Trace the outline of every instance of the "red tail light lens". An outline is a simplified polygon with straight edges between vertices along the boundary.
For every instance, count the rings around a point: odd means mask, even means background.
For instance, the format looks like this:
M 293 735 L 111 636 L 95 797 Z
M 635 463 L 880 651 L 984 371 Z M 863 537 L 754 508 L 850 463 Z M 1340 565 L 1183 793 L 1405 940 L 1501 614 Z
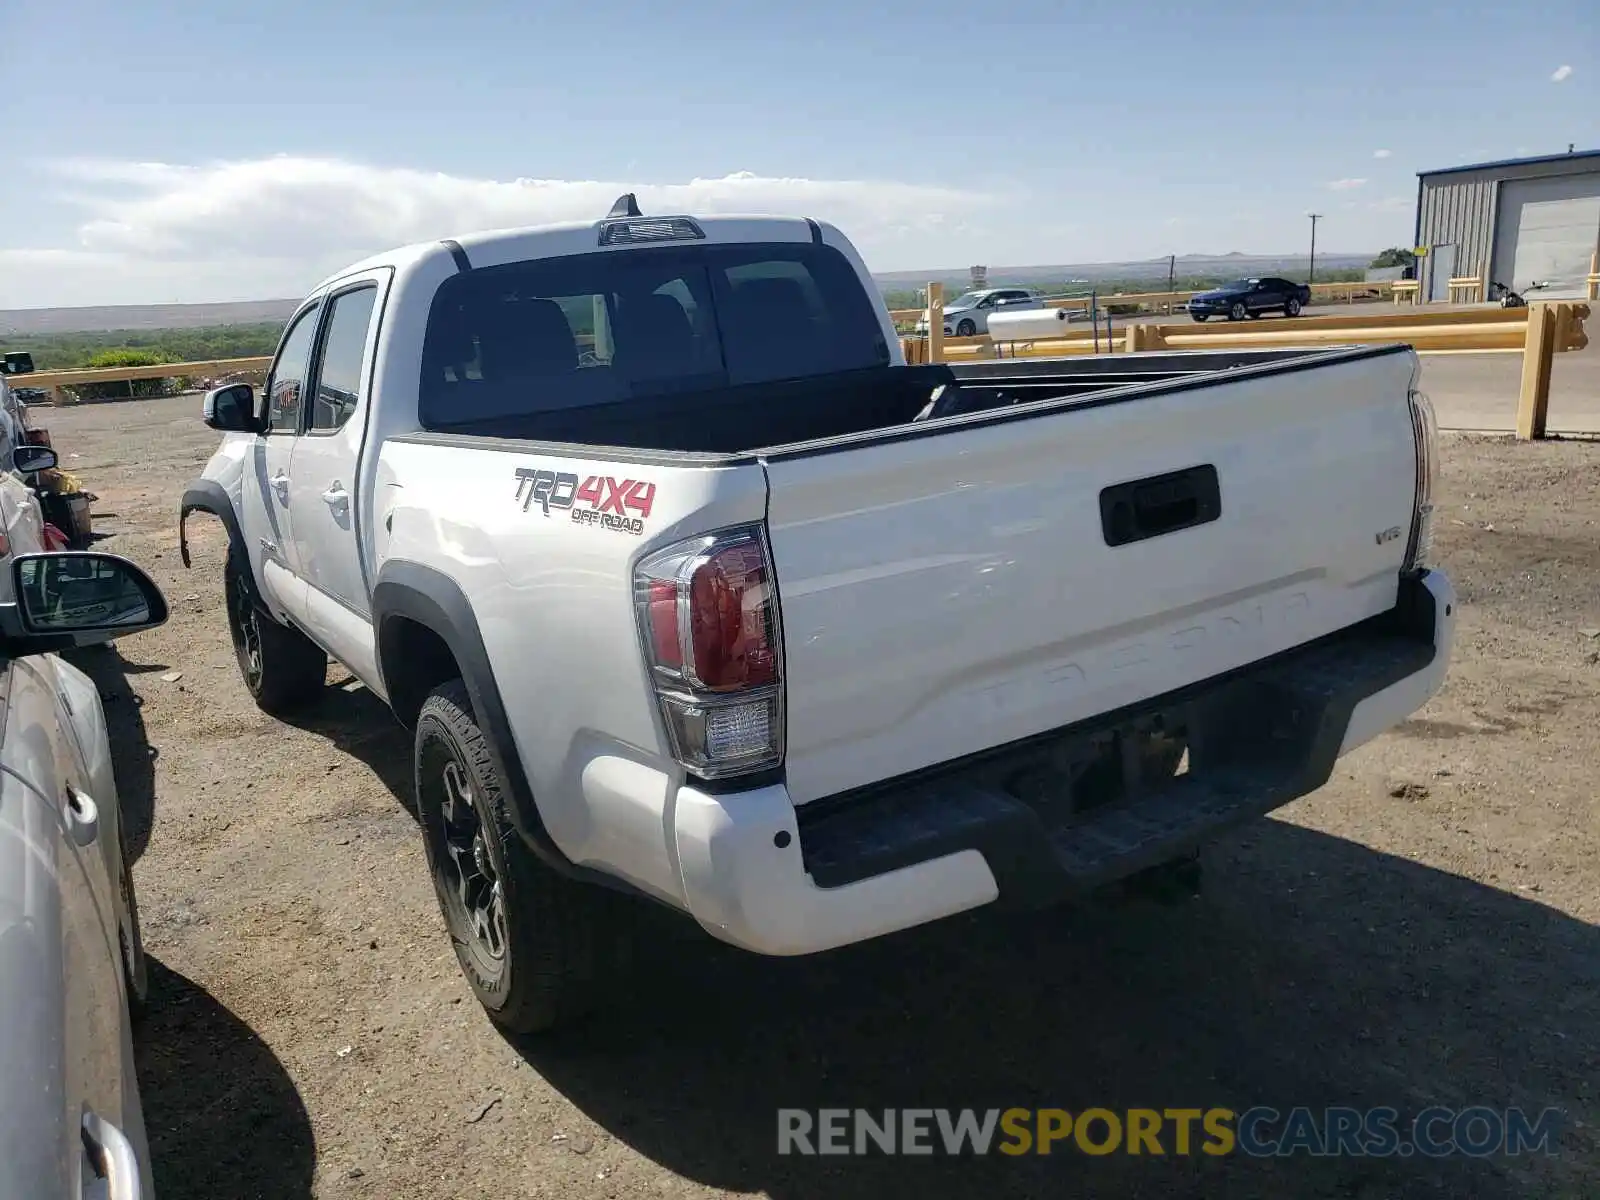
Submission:
M 772 685 L 777 679 L 770 596 L 765 558 L 759 542 L 742 542 L 715 551 L 693 570 L 688 586 L 694 675 L 703 688 L 719 692 Z
M 675 756 L 692 772 L 708 779 L 768 768 L 782 763 L 781 636 L 764 530 L 752 526 L 684 541 L 647 557 L 637 567 L 635 591 L 642 637 Z
M 678 619 L 678 584 L 671 580 L 649 580 L 647 587 L 647 605 L 648 629 L 656 665 L 674 671 L 681 671 L 683 658 Z

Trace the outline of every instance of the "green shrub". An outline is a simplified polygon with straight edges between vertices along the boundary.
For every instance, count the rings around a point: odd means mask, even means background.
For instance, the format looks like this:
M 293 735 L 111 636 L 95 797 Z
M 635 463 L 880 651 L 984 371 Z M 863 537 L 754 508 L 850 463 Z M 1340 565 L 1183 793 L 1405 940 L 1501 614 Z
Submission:
M 167 394 L 172 381 L 161 378 L 151 378 L 128 381 L 116 381 L 78 385 L 76 389 L 82 400 L 99 400 L 130 398 L 148 398 Z M 102 350 L 91 355 L 84 365 L 86 369 L 156 366 L 170 360 L 155 351 L 128 347 L 119 347 Z

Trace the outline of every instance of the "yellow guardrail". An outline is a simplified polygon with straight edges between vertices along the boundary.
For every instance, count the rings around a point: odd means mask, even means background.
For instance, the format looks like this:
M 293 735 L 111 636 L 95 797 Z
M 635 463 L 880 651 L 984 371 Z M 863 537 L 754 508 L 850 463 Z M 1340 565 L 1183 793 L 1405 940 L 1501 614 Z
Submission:
M 1544 437 L 1553 354 L 1585 349 L 1589 342 L 1583 326 L 1590 313 L 1589 305 L 1579 302 L 1537 302 L 1522 309 L 1416 310 L 1400 313 L 1359 313 L 1210 325 L 1128 322 L 1111 338 L 1084 327 L 1047 339 L 997 344 L 988 337 L 961 338 L 919 337 L 901 339 L 907 362 L 973 361 L 1005 357 L 1060 357 L 1097 354 L 1104 343 L 1108 352 L 1135 353 L 1147 351 L 1300 348 L 1361 344 L 1405 343 L 1422 353 L 1522 353 L 1523 367 L 1517 421 L 1518 438 L 1529 439 Z
M 1202 349 L 1263 349 L 1405 342 L 1420 353 L 1523 353 L 1523 367 L 1517 424 L 1519 438 L 1543 438 L 1553 354 L 1584 349 L 1589 342 L 1583 326 L 1591 310 L 1585 302 L 1539 301 L 1519 310 L 1489 307 L 1461 310 L 1414 309 L 1399 313 L 1365 313 L 1355 310 L 1342 314 L 1215 324 L 1126 322 L 1113 333 L 1080 326 L 1052 338 L 997 344 L 987 337 L 944 338 L 942 286 L 934 282 L 927 287 L 934 320 L 927 336 L 901 338 L 907 362 L 971 361 L 1001 357 L 1059 357 L 1099 353 L 1102 340 L 1108 352 Z M 13 377 L 13 385 L 50 389 L 57 404 L 71 401 L 64 389 L 83 384 L 158 378 L 214 378 L 265 372 L 272 362 L 268 356 L 144 366 L 37 372 Z M 1140 296 L 1175 296 L 1181 293 L 1148 293 Z M 1600 275 L 1591 275 L 1591 292 Z
M 270 356 L 150 365 L 34 372 L 10 377 L 11 386 L 48 389 L 52 391 L 54 404 L 70 403 L 71 399 L 62 389 L 85 384 L 171 378 L 213 378 L 266 371 L 272 360 Z

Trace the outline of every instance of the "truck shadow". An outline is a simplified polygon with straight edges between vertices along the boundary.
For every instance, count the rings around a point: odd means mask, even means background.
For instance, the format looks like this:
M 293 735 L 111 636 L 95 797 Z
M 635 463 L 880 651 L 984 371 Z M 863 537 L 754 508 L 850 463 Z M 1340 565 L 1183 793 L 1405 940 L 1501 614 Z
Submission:
M 210 1200 L 221 1197 L 291 1199 L 311 1197 L 316 1145 L 309 1115 L 286 1069 L 262 1040 L 202 987 L 150 957 L 151 999 L 147 1020 L 135 1031 L 135 1052 L 157 1194 L 165 1200 Z
M 336 748 L 366 764 L 376 774 L 409 816 L 414 814 L 411 734 L 398 722 L 386 704 L 351 677 L 340 677 L 337 683 L 328 686 L 314 702 L 279 719 L 329 740 Z
M 560 1038 L 519 1040 L 522 1056 L 607 1132 L 668 1169 L 707 1185 L 791 1200 L 819 1197 L 1081 1195 L 1307 1197 L 1448 1194 L 1482 1197 L 1585 1194 L 1580 1175 L 1596 1159 L 1594 1082 L 1585 1075 L 1600 1053 L 1600 930 L 1547 907 L 1310 829 L 1268 819 L 1208 854 L 1206 894 L 1173 907 L 1086 908 L 1025 916 L 977 915 L 807 960 L 765 960 L 710 943 L 684 924 L 650 927 L 633 998 Z M 1564 1109 L 1553 1158 L 1261 1158 L 1178 1155 L 1169 1126 L 1162 1156 L 1087 1155 L 1067 1144 L 1048 1157 L 923 1158 L 778 1156 L 778 1108 L 1151 1108 L 1391 1106 L 1410 1116 L 1431 1105 Z

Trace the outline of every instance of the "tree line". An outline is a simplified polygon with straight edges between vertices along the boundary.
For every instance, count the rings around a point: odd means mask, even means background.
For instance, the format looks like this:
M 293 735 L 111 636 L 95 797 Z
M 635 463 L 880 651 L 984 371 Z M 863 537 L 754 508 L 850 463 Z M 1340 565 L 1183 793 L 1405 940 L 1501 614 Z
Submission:
M 276 321 L 194 328 L 176 328 L 0 335 L 0 350 L 30 352 L 37 371 L 49 371 L 101 367 L 156 365 L 168 362 L 182 362 L 266 356 L 273 353 L 284 324 Z

